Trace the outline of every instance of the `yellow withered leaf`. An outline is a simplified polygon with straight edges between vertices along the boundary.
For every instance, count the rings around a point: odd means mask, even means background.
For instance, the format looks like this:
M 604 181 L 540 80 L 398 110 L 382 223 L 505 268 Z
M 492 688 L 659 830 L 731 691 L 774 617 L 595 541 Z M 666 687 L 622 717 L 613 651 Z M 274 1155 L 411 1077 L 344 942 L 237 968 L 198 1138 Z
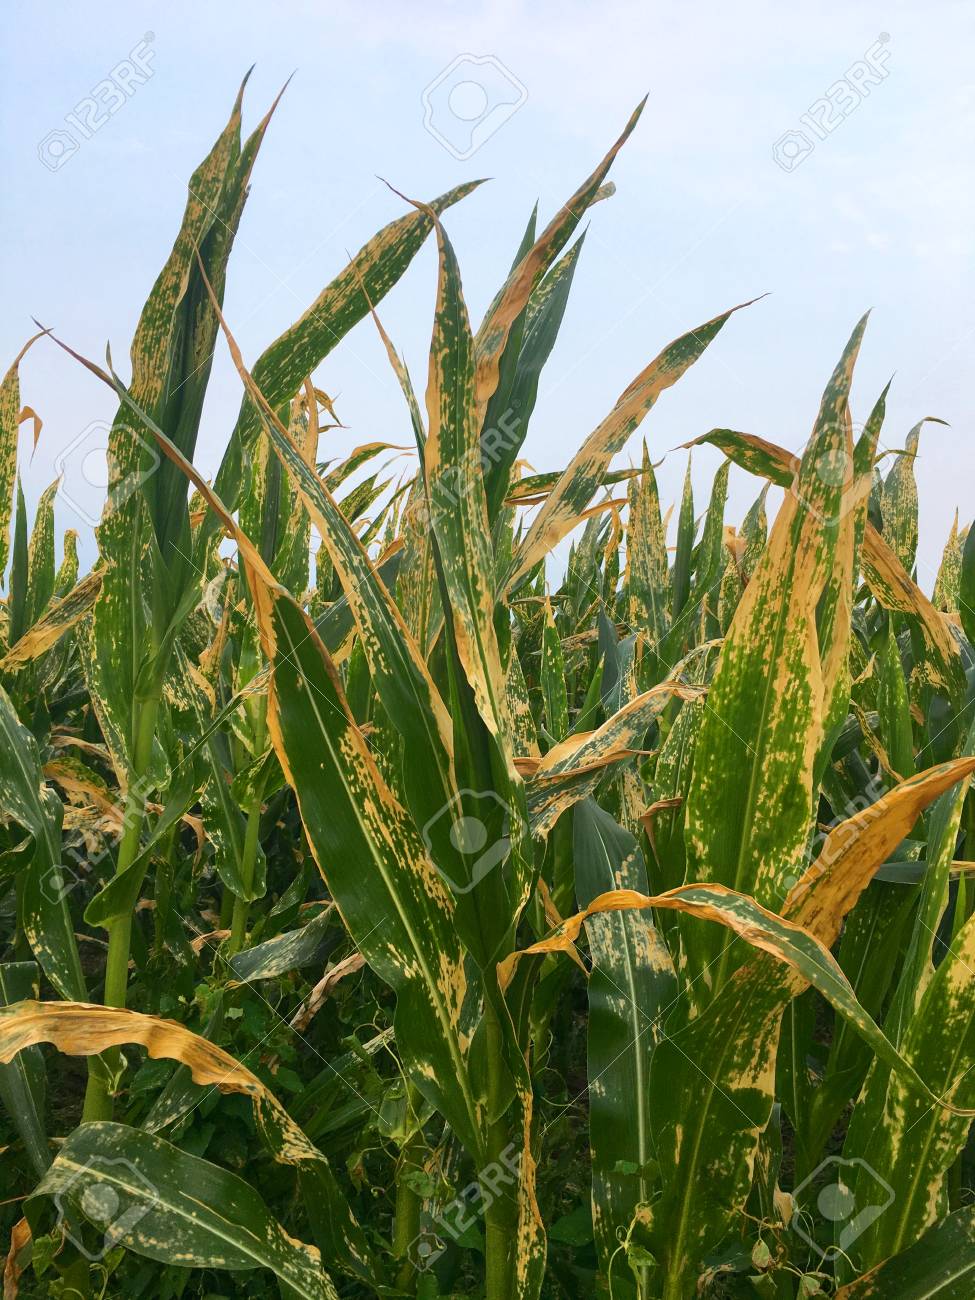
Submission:
M 20 1051 L 35 1044 L 50 1043 L 67 1055 L 93 1056 L 129 1043 L 143 1046 L 151 1058 L 175 1060 L 186 1066 L 197 1084 L 248 1096 L 254 1104 L 255 1116 L 271 1138 L 271 1146 L 281 1163 L 293 1164 L 322 1158 L 263 1082 L 226 1051 L 174 1021 L 123 1009 L 78 1002 L 44 1002 L 28 1000 L 0 1008 L 0 1062 L 9 1063 Z
M 975 772 L 975 757 L 963 757 L 930 768 L 901 783 L 871 805 L 835 827 L 824 842 L 819 855 L 793 887 L 786 899 L 783 910 L 790 919 L 806 928 L 828 947 L 835 943 L 843 920 L 875 874 L 878 865 L 908 835 L 923 810 L 938 796 Z
M 849 981 L 827 947 L 810 929 L 764 908 L 755 899 L 720 884 L 686 884 L 660 894 L 650 895 L 627 889 L 610 890 L 598 896 L 586 908 L 565 921 L 554 934 L 506 957 L 497 967 L 501 987 L 508 987 L 522 958 L 526 956 L 569 951 L 578 938 L 585 920 L 600 913 L 633 909 L 673 910 L 722 925 L 758 951 L 770 954 L 798 977 L 800 987 L 811 983 L 871 1046 L 875 1053 L 935 1104 L 956 1115 L 975 1116 L 975 1108 L 962 1108 L 932 1091 L 911 1062 L 892 1044 L 860 1004 Z M 734 977 L 744 988 L 751 970 L 748 965 Z

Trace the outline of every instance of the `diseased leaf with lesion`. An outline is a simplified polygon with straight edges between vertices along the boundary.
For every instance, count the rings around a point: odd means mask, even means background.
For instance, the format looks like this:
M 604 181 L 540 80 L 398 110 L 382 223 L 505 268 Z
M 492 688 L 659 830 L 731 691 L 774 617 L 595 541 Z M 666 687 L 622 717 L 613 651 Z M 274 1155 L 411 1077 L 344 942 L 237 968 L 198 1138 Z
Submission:
M 516 553 L 505 582 L 506 589 L 548 554 L 571 529 L 591 499 L 613 456 L 618 453 L 652 407 L 661 393 L 678 381 L 703 353 L 733 313 L 751 303 L 744 303 L 708 321 L 669 344 L 631 383 L 618 399 L 613 409 L 586 439 L 547 497 Z
M 17 476 L 17 459 L 19 428 L 22 421 L 19 372 L 19 364 L 30 348 L 46 331 L 42 331 L 30 337 L 9 367 L 0 384 L 0 579 L 5 574 L 9 554 L 10 524 L 13 508 L 14 488 Z

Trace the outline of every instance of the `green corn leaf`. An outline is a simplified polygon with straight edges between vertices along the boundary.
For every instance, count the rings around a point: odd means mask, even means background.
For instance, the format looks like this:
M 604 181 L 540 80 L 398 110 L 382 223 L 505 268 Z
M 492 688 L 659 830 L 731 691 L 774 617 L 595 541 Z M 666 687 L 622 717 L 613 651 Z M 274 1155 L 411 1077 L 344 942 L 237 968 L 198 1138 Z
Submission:
M 27 627 L 32 627 L 46 611 L 55 587 L 54 522 L 53 502 L 61 481 L 56 479 L 41 495 L 38 504 L 28 550 L 28 578 L 26 620 Z
M 330 908 L 326 907 L 301 928 L 278 935 L 233 956 L 229 963 L 235 976 L 243 982 L 272 978 L 322 960 L 329 948 L 330 930 L 334 928 L 334 918 Z
M 266 797 L 281 789 L 285 783 L 273 748 L 269 747 L 264 753 L 251 761 L 236 773 L 230 787 L 233 798 L 242 809 L 249 809 Z
M 435 535 L 452 619 L 457 652 L 474 695 L 482 719 L 496 741 L 514 787 L 521 783 L 513 767 L 513 726 L 503 691 L 504 677 L 496 631 L 493 552 L 475 414 L 474 346 L 455 255 L 441 224 L 437 224 L 439 267 L 437 302 L 426 395 L 428 434 L 423 456 L 432 530 Z
M 497 857 L 508 851 L 502 871 L 486 870 L 489 857 L 464 854 L 470 864 L 471 899 L 459 901 L 456 916 L 474 956 L 488 975 L 488 991 L 493 987 L 493 967 L 506 943 L 506 936 L 529 896 L 531 867 L 525 843 L 526 818 L 523 781 L 514 760 L 518 732 L 507 692 L 505 662 L 514 652 L 496 609 L 495 562 L 474 408 L 474 348 L 455 255 L 441 224 L 437 222 L 438 286 L 426 394 L 428 425 L 423 454 L 429 529 L 445 621 L 448 680 L 454 723 L 454 758 L 462 815 L 454 825 L 479 827 L 477 838 L 492 846 Z
M 9 671 L 39 657 L 54 645 L 91 610 L 101 586 L 102 576 L 100 570 L 94 570 L 79 583 L 65 594 L 54 600 L 41 618 L 30 627 L 0 663 L 0 667 Z
M 806 987 L 805 980 L 794 980 L 789 969 L 760 953 L 740 968 L 698 1016 L 688 1019 L 681 1005 L 672 1014 L 674 1022 L 654 1057 L 651 1078 L 651 1111 L 663 1178 L 663 1195 L 655 1205 L 649 1236 L 666 1278 L 665 1293 L 676 1298 L 685 1293 L 746 1202 L 750 1186 L 749 1165 L 774 1102 L 775 1062 L 782 1014 L 789 1002 Z M 854 906 L 876 870 L 908 832 L 923 809 L 971 771 L 972 760 L 962 760 L 920 773 L 834 828 L 811 867 L 794 886 L 783 911 L 822 944 L 822 952 L 835 943 L 843 919 Z M 864 1034 L 867 1014 L 861 1006 L 846 1022 L 889 1062 L 898 1051 L 887 1039 L 881 1046 L 873 1029 Z M 915 1075 L 913 1083 L 923 1093 L 912 1067 L 900 1057 L 896 1065 Z M 833 1004 L 845 1016 L 852 1008 L 850 993 L 844 993 L 845 1009 Z M 820 994 L 831 997 L 836 990 L 817 984 Z
M 293 1239 L 273 1217 L 258 1193 L 245 1180 L 210 1162 L 184 1152 L 157 1136 L 120 1124 L 101 1122 L 82 1125 L 66 1140 L 54 1162 L 32 1194 L 27 1209 L 36 1226 L 41 1222 L 41 1197 L 51 1197 L 56 1207 L 71 1212 L 74 1232 L 86 1218 L 92 1225 L 91 1248 L 96 1259 L 117 1243 L 142 1256 L 172 1265 L 239 1271 L 261 1267 L 271 1269 L 291 1292 L 308 1300 L 337 1300 L 337 1292 L 322 1266 L 318 1250 Z
M 199 797 L 194 769 L 191 763 L 177 768 L 176 778 L 166 793 L 164 808 L 142 841 L 140 851 L 126 870 L 115 875 L 89 902 L 83 914 L 88 925 L 107 927 L 119 917 L 130 914 L 136 907 L 152 854 L 169 831 L 174 828 Z M 207 825 L 208 836 L 218 837 L 220 829 Z
M 41 1177 L 51 1162 L 45 1122 L 46 1068 L 41 1049 L 35 1045 L 25 1050 L 7 1064 L 0 1065 L 0 1097 L 12 1123 L 17 1130 L 36 1173 Z M 0 962 L 0 1005 L 8 1006 L 23 999 L 37 996 L 39 969 L 35 962 Z
M 650 1168 L 655 1161 L 648 1110 L 650 1061 L 662 1029 L 662 1017 L 678 991 L 670 955 L 651 923 L 642 913 L 622 911 L 590 917 L 586 924 L 592 964 L 588 985 L 589 1007 L 588 1043 L 589 1127 L 593 1166 L 593 1223 L 602 1272 L 611 1278 L 614 1296 L 648 1295 L 646 1269 L 628 1282 L 619 1244 L 637 1213 L 638 1206 L 651 1200 L 653 1180 Z M 584 910 L 598 895 L 614 888 L 646 892 L 646 871 L 638 843 L 590 798 L 576 805 L 573 815 L 573 852 L 578 903 Z
M 268 725 L 281 766 L 295 792 L 313 851 L 358 949 L 398 994 L 397 1015 L 410 1030 L 396 1033 L 401 1053 L 416 1086 L 446 1115 L 470 1151 L 481 1152 L 479 1107 L 471 1086 L 460 1036 L 460 1015 L 467 989 L 459 941 L 452 927 L 453 901 L 427 854 L 426 846 L 385 784 L 348 709 L 334 665 L 308 616 L 282 593 L 256 548 L 239 528 L 224 504 L 154 421 L 134 403 L 119 382 L 93 367 L 139 415 L 161 450 L 189 478 L 241 550 L 256 608 L 264 651 L 271 665 L 273 689 L 269 696 Z M 363 890 L 362 861 L 372 862 L 371 889 Z M 349 843 L 360 845 L 350 854 Z
M 611 412 L 588 437 L 544 503 L 516 554 L 505 586 L 509 586 L 542 559 L 577 523 L 578 517 L 588 504 L 612 457 L 620 451 L 662 392 L 673 385 L 703 353 L 734 311 L 751 304 L 745 303 L 714 318 L 674 341 L 638 375 L 620 397 Z
M 632 759 L 634 749 L 640 745 L 649 727 L 675 696 L 684 700 L 696 698 L 702 693 L 675 680 L 662 683 L 633 698 L 593 732 L 576 732 L 546 753 L 528 781 L 527 791 L 532 833 L 536 836 L 545 836 L 566 809 L 593 792 L 606 775 Z
M 914 1064 L 899 1052 L 858 1002 L 851 985 L 826 946 L 808 929 L 762 908 L 754 899 L 720 885 L 684 885 L 664 895 L 643 895 L 627 890 L 611 890 L 593 900 L 584 911 L 564 922 L 553 936 L 505 959 L 504 979 L 515 969 L 516 959 L 526 954 L 566 950 L 578 935 L 582 922 L 591 916 L 614 911 L 649 908 L 672 909 L 694 917 L 714 921 L 745 939 L 749 945 L 773 956 L 805 984 L 810 984 L 866 1039 L 880 1059 L 903 1075 L 911 1087 L 935 1105 L 945 1107 L 962 1117 L 975 1116 L 975 1107 L 951 1102 L 946 1095 L 935 1092 L 919 1074 Z
M 61 832 L 62 804 L 54 791 L 44 784 L 36 741 L 19 720 L 7 694 L 0 687 L 0 751 L 5 755 L 0 771 L 0 813 L 28 831 L 33 838 L 33 855 L 23 874 L 23 923 L 31 948 L 44 973 L 62 997 L 86 1000 L 87 994 L 67 899 L 75 879 L 61 867 Z
M 66 1053 L 89 1056 L 114 1046 L 138 1042 L 151 1057 L 177 1060 L 187 1067 L 194 1083 L 250 1097 L 258 1133 L 274 1160 L 296 1169 L 315 1204 L 318 1237 L 330 1260 L 379 1289 L 381 1273 L 370 1258 L 361 1231 L 325 1159 L 258 1077 L 218 1046 L 175 1022 L 122 1009 L 83 1003 L 50 1003 L 26 1001 L 0 1009 L 0 1063 L 6 1063 L 37 1043 L 50 1042 Z M 72 1136 L 92 1131 L 94 1124 L 83 1124 Z M 139 1132 L 121 1125 L 109 1126 L 131 1134 Z M 318 1259 L 314 1248 L 303 1247 L 311 1259 Z M 62 1182 L 63 1166 L 55 1180 Z
M 550 602 L 546 600 L 545 619 L 542 634 L 540 672 L 548 729 L 556 741 L 564 739 L 569 730 L 568 706 L 565 675 L 565 666 L 561 643 Z
M 669 576 L 665 534 L 655 475 L 644 441 L 641 478 L 631 480 L 629 517 L 626 536 L 627 556 L 626 582 L 628 601 L 628 620 L 631 628 L 645 633 L 653 649 L 663 640 L 669 628 Z
M 914 742 L 907 683 L 904 676 L 900 655 L 892 628 L 888 625 L 888 635 L 880 655 L 878 689 L 878 709 L 881 737 L 891 765 L 902 778 L 910 775 L 914 769 Z
M 914 426 L 907 435 L 903 454 L 896 456 L 884 482 L 881 510 L 884 537 L 908 573 L 913 572 L 917 553 L 918 535 L 918 494 L 914 468 L 918 451 L 920 430 L 925 423 L 933 422 L 943 425 L 947 423 L 935 417 L 928 417 Z
M 850 1171 L 850 1187 L 857 1204 L 862 1203 L 870 1181 L 883 1180 L 895 1191 L 892 1199 L 848 1248 L 847 1253 L 859 1270 L 869 1268 L 913 1245 L 948 1209 L 947 1173 L 967 1142 L 970 1123 L 963 1118 L 923 1102 L 904 1080 L 878 1060 L 873 1066 L 850 1123 L 843 1149 L 844 1158 L 858 1161 Z M 975 958 L 975 918 L 967 922 L 938 966 L 901 1041 L 901 1052 L 922 1071 L 935 1089 L 960 1107 L 975 1104 L 975 1009 L 971 995 L 971 973 Z M 845 1265 L 840 1265 L 841 1275 L 850 1276 Z
M 865 579 L 877 600 L 887 609 L 909 615 L 923 640 L 925 652 L 924 670 L 931 684 L 959 703 L 965 694 L 964 671 L 957 646 L 946 624 L 932 604 L 916 585 L 896 554 L 881 535 L 871 517 L 866 522 L 862 542 L 861 560 Z M 796 458 L 784 449 L 755 436 L 727 430 L 714 430 L 695 441 L 712 443 L 743 467 L 783 487 L 792 485 L 798 466 Z M 884 395 L 873 415 L 882 420 Z
M 691 457 L 689 453 L 680 506 L 674 563 L 671 577 L 672 593 L 672 618 L 676 621 L 683 611 L 689 597 L 690 589 L 692 554 L 696 530 L 691 473 Z
M 883 1300 L 896 1296 L 898 1300 L 968 1300 L 975 1285 L 975 1209 L 967 1207 L 956 1211 L 929 1229 L 919 1241 L 903 1252 L 885 1261 L 852 1282 L 839 1288 L 835 1300 Z
M 959 585 L 959 607 L 962 624 L 970 644 L 975 645 L 975 528 L 969 527 L 962 556 L 961 571 Z
M 721 631 L 718 618 L 720 591 L 726 567 L 727 554 L 724 544 L 724 514 L 727 497 L 730 462 L 726 461 L 716 474 L 700 541 L 692 556 L 693 576 L 689 597 L 664 642 L 663 653 L 665 663 L 683 656 L 693 646 L 718 636 Z
M 209 770 L 209 778 L 200 798 L 206 819 L 209 839 L 214 849 L 214 866 L 225 885 L 234 895 L 249 902 L 262 897 L 266 891 L 266 862 L 263 850 L 258 842 L 252 878 L 246 882 L 242 872 L 246 831 L 246 820 L 231 792 L 229 758 L 219 734 L 212 734 L 203 747 Z
M 506 504 L 512 505 L 534 504 L 543 499 L 559 481 L 565 471 L 552 471 L 544 473 L 524 475 L 511 484 L 506 499 Z M 634 468 L 608 471 L 601 476 L 598 487 L 606 488 L 617 484 L 628 483 L 639 475 L 640 471 Z
M 53 595 L 56 600 L 64 598 L 74 587 L 78 581 L 79 563 L 77 547 L 78 535 L 76 530 L 70 528 L 64 531 L 62 547 L 62 561 L 56 575 Z
M 274 409 L 289 401 L 301 384 L 345 336 L 380 301 L 404 273 L 433 227 L 432 213 L 440 214 L 472 192 L 481 181 L 463 183 L 432 201 L 427 210 L 417 210 L 390 223 L 362 247 L 349 264 L 318 296 L 304 314 L 263 352 L 253 368 L 254 381 Z M 215 490 L 232 509 L 237 505 L 246 457 L 260 430 L 259 416 L 246 396 L 215 481 Z
M 938 610 L 944 612 L 958 612 L 960 607 L 960 583 L 963 552 L 967 537 L 968 529 L 959 534 L 959 517 L 956 509 L 952 525 L 935 581 L 932 598 L 933 603 Z
M 106 562 L 101 589 L 93 609 L 89 682 L 123 747 L 118 759 L 134 766 L 133 780 L 143 776 L 147 767 L 159 768 L 163 755 L 154 743 L 155 761 L 136 751 L 139 727 L 148 729 L 171 643 L 170 623 L 188 589 L 195 590 L 199 571 L 192 559 L 185 480 L 132 422 L 124 401 L 113 424 L 108 449 L 110 476 L 107 502 L 97 534 L 100 552 Z M 190 179 L 188 198 L 176 241 L 142 311 L 131 346 L 131 393 L 134 401 L 168 429 L 178 447 L 192 457 L 209 374 L 217 321 L 207 303 L 200 268 L 205 263 L 221 294 L 228 260 L 246 194 L 246 183 L 267 118 L 242 151 L 239 141 L 243 85 L 225 129 Z
M 418 834 L 385 785 L 348 712 L 343 693 L 326 651 L 301 611 L 284 596 L 274 602 L 269 645 L 274 687 L 268 723 L 281 764 L 296 795 L 310 845 L 352 938 L 368 962 L 397 992 L 396 1034 L 398 1046 L 414 1084 L 447 1117 L 471 1152 L 480 1151 L 480 1120 L 460 1033 L 460 1014 L 466 990 L 464 964 L 452 921 L 453 903 Z
M 779 1054 L 780 1073 L 790 1045 L 800 1057 L 790 1066 L 795 1080 L 790 1090 L 789 1117 L 797 1134 L 796 1182 L 803 1180 L 817 1165 L 845 1107 L 859 1093 L 873 1056 L 868 1046 L 846 1022 L 835 1027 L 823 1075 L 814 1078 L 807 1065 L 815 1032 L 815 1007 L 806 995 L 790 1003 L 783 1026 L 783 1044 Z M 879 1022 L 895 976 L 889 954 L 900 950 L 914 900 L 908 890 L 878 882 L 884 873 L 882 867 L 876 881 L 847 916 L 837 957 L 864 1008 Z M 793 1032 L 790 1044 L 786 1043 L 789 1014 L 803 1003 L 808 1004 L 804 1037 Z M 886 1031 L 896 1042 L 897 1037 L 889 1015 L 886 1020 Z
M 8 614 L 8 645 L 15 645 L 23 636 L 27 629 L 29 584 L 28 569 L 28 535 L 26 505 L 19 476 L 16 483 L 16 501 L 11 566 L 9 581 L 10 594 L 7 604 Z
M 785 497 L 764 553 L 738 607 L 708 693 L 707 706 L 696 743 L 695 776 L 688 796 L 685 833 L 688 879 L 719 881 L 768 905 L 782 900 L 781 873 L 800 858 L 809 832 L 813 808 L 813 763 L 826 726 L 826 692 L 832 688 L 816 634 L 815 614 L 834 564 L 842 562 L 841 545 L 852 551 L 852 531 L 838 529 L 844 514 L 844 484 L 819 473 L 819 466 L 853 451 L 845 414 L 852 373 L 867 318 L 857 326 L 825 390 L 815 428 L 792 494 Z M 692 997 L 701 1006 L 720 987 L 736 958 L 721 932 L 704 927 L 686 936 L 687 976 L 696 983 Z
M 396 606 L 341 509 L 301 455 L 247 373 L 228 330 L 228 339 L 241 375 L 263 419 L 269 439 L 296 486 L 329 551 L 332 566 L 341 583 L 358 626 L 361 644 L 378 694 L 402 742 L 401 787 L 441 870 L 454 882 L 464 879 L 469 865 L 456 841 L 457 811 L 462 801 L 453 770 L 452 740 L 448 716 L 442 700 Z M 411 760 L 419 751 L 430 755 L 433 766 L 422 767 Z
M 488 404 L 497 387 L 501 360 L 512 328 L 529 302 L 533 292 L 578 225 L 586 211 L 600 196 L 600 189 L 617 154 L 635 127 L 646 102 L 645 98 L 635 109 L 622 133 L 595 170 L 582 184 L 551 221 L 533 245 L 516 264 L 508 279 L 491 304 L 478 331 L 476 343 L 476 428 L 483 427 Z
M 784 449 L 757 436 L 728 429 L 712 429 L 686 445 L 692 448 L 699 444 L 713 445 L 740 466 L 754 475 L 767 478 L 778 486 L 789 487 L 792 483 L 799 464 L 798 458 Z
M 648 833 L 655 863 L 654 892 L 663 892 L 682 883 L 685 877 L 684 810 L 693 772 L 694 750 L 705 707 L 703 692 L 699 699 L 685 702 L 669 730 L 660 750 L 654 772 L 654 791 L 657 799 L 663 805 L 658 811 L 649 813 Z M 674 918 L 662 918 L 663 924 Z
M 334 494 L 352 474 L 384 450 L 405 450 L 405 447 L 381 441 L 364 444 L 356 448 L 334 468 L 329 468 L 323 479 L 329 491 Z
M 510 395 L 518 365 L 527 323 L 528 308 L 526 305 L 514 320 L 505 338 L 502 342 L 495 387 L 484 409 L 481 443 L 482 451 L 490 451 L 483 458 L 483 469 L 488 498 L 490 516 L 494 522 L 497 502 L 490 489 L 493 473 L 493 461 L 500 458 L 512 463 L 516 454 L 509 444 L 520 444 L 524 438 L 526 417 L 515 416 L 511 406 Z M 509 272 L 509 277 L 533 246 L 537 236 L 538 205 L 536 201 Z M 418 446 L 422 446 L 422 434 L 418 440 Z M 503 501 L 503 491 L 496 493 Z
M 490 518 L 494 520 L 510 487 L 510 475 L 519 451 L 522 446 L 536 402 L 540 374 L 554 347 L 566 308 L 574 275 L 585 238 L 584 233 L 572 247 L 552 268 L 533 292 L 524 311 L 524 326 L 510 382 L 504 383 L 503 366 L 501 380 L 488 405 L 480 440 L 486 463 L 485 476 Z M 517 485 L 519 491 L 526 486 L 522 479 Z M 505 351 L 513 345 L 510 337 Z
M 14 491 L 17 475 L 18 432 L 21 419 L 19 364 L 36 339 L 42 337 L 42 331 L 29 339 L 13 362 L 0 382 L 0 582 L 6 571 L 9 550 L 10 524 L 14 501 Z
M 510 703 L 516 752 L 519 756 L 534 758 L 539 756 L 539 749 L 536 723 L 532 712 L 531 701 L 521 662 L 517 648 L 512 646 L 509 655 L 505 684 Z
M 766 509 L 766 501 L 768 489 L 766 485 L 746 515 L 742 523 L 741 534 L 745 542 L 745 547 L 741 562 L 746 578 L 750 579 L 768 539 L 768 527 Z
M 726 461 L 718 470 L 712 483 L 711 496 L 705 518 L 700 541 L 696 549 L 694 577 L 691 596 L 692 604 L 696 596 L 699 602 L 704 598 L 698 592 L 712 593 L 715 584 L 724 570 L 724 519 L 727 497 L 730 462 Z
M 934 974 L 935 936 L 949 898 L 949 880 L 970 782 L 964 778 L 957 787 L 945 791 L 932 809 L 929 821 L 926 851 L 926 870 L 923 877 L 910 937 L 904 951 L 902 969 L 888 1014 L 889 1030 L 898 1042 L 902 1039 L 915 1013 L 921 996 Z M 975 755 L 975 722 L 962 745 L 963 754 Z M 943 945 L 937 941 L 937 957 L 942 955 Z
M 323 541 L 354 616 L 373 682 L 385 709 L 403 741 L 402 786 L 418 824 L 427 825 L 456 797 L 450 723 L 443 701 L 397 607 L 344 514 L 321 479 L 311 470 L 272 413 L 265 416 L 265 429 L 271 444 L 296 486 Z M 410 757 L 422 751 L 428 759 L 421 769 Z M 437 829 L 438 848 L 449 857 L 452 851 L 448 842 L 438 843 L 442 837 Z
M 209 288 L 222 300 L 228 262 L 249 190 L 250 175 L 279 98 L 242 145 L 240 132 L 244 79 L 229 122 L 212 150 L 191 179 L 187 206 L 172 254 L 156 282 L 133 341 L 131 389 L 141 403 L 155 415 L 187 457 L 193 456 L 214 353 L 217 328 L 216 316 L 206 302 Z M 183 586 L 193 585 L 198 571 L 193 566 L 185 481 L 175 466 L 161 460 L 142 486 L 160 560 L 169 574 L 171 607 L 177 608 Z

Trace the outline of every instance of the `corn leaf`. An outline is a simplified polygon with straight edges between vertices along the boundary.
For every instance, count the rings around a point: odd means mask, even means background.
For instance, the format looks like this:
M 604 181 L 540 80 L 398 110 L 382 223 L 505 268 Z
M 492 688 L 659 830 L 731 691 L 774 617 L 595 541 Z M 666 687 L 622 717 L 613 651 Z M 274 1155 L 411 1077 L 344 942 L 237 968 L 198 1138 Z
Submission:
M 113 1122 L 82 1124 L 67 1140 L 33 1193 L 26 1209 L 36 1231 L 40 1218 L 38 1198 L 45 1196 L 89 1219 L 101 1235 L 99 1253 L 120 1243 L 137 1254 L 172 1265 L 240 1271 L 261 1267 L 270 1268 L 291 1292 L 308 1300 L 338 1300 L 334 1285 L 323 1270 L 318 1250 L 293 1239 L 273 1217 L 257 1192 L 241 1178 L 208 1161 L 189 1154 L 154 1135 Z
M 732 314 L 747 303 L 721 314 L 674 341 L 643 370 L 620 396 L 611 412 L 589 436 L 546 499 L 517 551 L 505 584 L 508 588 L 546 555 L 575 525 L 580 514 L 589 502 L 613 456 L 619 452 L 663 391 L 672 386 L 702 354 Z

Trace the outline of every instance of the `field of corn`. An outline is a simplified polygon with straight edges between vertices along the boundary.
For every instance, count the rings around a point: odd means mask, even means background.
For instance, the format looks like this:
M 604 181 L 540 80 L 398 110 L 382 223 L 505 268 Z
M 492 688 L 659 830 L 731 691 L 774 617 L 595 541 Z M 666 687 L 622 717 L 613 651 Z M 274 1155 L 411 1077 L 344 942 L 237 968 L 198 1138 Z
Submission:
M 401 214 L 366 244 L 293 326 L 253 360 L 243 358 L 220 311 L 232 245 L 269 117 L 242 139 L 241 100 L 191 180 L 183 222 L 137 324 L 128 379 L 44 328 L 27 343 L 114 390 L 109 491 L 89 572 L 70 529 L 57 555 L 52 483 L 29 522 L 18 475 L 18 445 L 44 395 L 21 392 L 17 357 L 0 389 L 0 843 L 0 1227 L 6 1297 L 448 1297 L 679 1300 L 690 1297 L 971 1297 L 975 1292 L 975 800 L 975 541 L 955 523 L 931 599 L 916 584 L 918 433 L 884 427 L 886 389 L 868 410 L 851 412 L 849 392 L 867 318 L 854 325 L 816 410 L 783 412 L 784 423 L 811 431 L 801 457 L 752 433 L 717 428 L 697 438 L 725 454 L 708 499 L 660 503 L 653 465 L 669 448 L 630 441 L 659 396 L 749 315 L 724 311 L 661 348 L 556 473 L 533 474 L 522 457 L 542 371 L 565 313 L 591 207 L 611 195 L 610 168 L 641 113 L 543 230 L 533 217 L 481 325 L 472 329 L 446 225 L 475 183 L 423 202 L 390 195 Z M 371 314 L 401 389 L 406 462 L 384 441 L 334 455 L 341 418 L 313 372 Z M 382 302 L 427 239 L 436 241 L 439 270 L 424 397 L 382 326 Z M 228 348 L 240 377 L 242 404 L 212 483 L 192 465 L 214 349 Z M 754 479 L 754 503 L 738 527 L 724 519 L 730 469 Z M 550 557 L 572 535 L 567 565 Z

